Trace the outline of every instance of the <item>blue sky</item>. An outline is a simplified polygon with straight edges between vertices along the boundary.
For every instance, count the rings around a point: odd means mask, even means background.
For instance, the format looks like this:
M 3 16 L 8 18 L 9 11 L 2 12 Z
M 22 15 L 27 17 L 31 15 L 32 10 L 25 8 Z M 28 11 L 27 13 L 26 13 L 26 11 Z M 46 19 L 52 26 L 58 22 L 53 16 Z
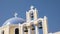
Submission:
M 35 6 L 36 9 L 37 7 L 39 14 L 38 12 L 39 16 L 40 17 L 44 18 L 42 17 L 47 16 L 48 18 L 48 26 L 49 32 L 55 32 L 60 31 L 60 0 L 0 0 L 0 27 L 8 18 L 15 17 L 13 16 L 16 11 L 19 15 L 18 16 L 22 18 L 26 19 L 26 14 L 25 16 L 27 10 L 28 11 L 29 10 L 31 5 Z

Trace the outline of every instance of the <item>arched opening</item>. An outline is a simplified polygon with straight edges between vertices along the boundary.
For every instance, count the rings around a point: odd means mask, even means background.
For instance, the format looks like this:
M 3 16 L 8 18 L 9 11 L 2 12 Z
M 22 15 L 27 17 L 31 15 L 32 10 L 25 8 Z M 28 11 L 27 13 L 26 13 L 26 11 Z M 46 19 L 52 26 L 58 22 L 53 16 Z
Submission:
M 40 20 L 39 19 L 38 24 L 39 29 L 42 29 L 42 21 Z
M 28 30 L 26 26 L 24 28 L 24 32 L 28 32 Z
M 43 32 L 42 21 L 40 19 L 38 22 L 39 33 L 43 34 Z
M 32 25 L 32 30 L 35 30 L 35 27 L 32 23 L 31 27 Z
M 31 11 L 30 16 L 31 16 L 31 20 L 34 20 L 34 16 L 33 11 Z
M 15 30 L 15 34 L 19 34 L 19 29 L 17 27 Z
M 2 31 L 2 34 L 4 34 L 4 31 Z

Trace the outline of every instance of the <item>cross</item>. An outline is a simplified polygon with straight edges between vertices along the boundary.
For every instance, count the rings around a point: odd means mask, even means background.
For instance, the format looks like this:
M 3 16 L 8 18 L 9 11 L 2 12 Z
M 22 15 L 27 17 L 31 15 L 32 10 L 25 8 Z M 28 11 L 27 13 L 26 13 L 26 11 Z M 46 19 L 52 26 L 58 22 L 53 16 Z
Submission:
M 18 14 L 16 13 L 14 15 L 16 18 Z
M 29 8 L 33 9 L 35 7 L 31 5 L 31 7 Z

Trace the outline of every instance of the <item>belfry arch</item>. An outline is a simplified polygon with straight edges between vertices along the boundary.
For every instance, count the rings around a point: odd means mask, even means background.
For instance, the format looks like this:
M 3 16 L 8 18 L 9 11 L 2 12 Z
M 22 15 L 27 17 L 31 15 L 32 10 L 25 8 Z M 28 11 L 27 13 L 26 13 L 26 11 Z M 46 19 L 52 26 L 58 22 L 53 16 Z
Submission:
M 15 30 L 15 34 L 19 34 L 19 28 L 16 28 Z

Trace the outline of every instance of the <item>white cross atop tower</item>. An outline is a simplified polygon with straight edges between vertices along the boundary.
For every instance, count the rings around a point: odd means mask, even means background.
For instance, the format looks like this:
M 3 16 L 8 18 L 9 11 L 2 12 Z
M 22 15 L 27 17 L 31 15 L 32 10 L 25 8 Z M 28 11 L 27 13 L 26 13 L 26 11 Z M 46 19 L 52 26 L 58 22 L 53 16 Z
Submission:
M 15 12 L 14 16 L 17 17 L 18 14 Z
M 31 5 L 30 9 L 33 9 L 35 7 Z

